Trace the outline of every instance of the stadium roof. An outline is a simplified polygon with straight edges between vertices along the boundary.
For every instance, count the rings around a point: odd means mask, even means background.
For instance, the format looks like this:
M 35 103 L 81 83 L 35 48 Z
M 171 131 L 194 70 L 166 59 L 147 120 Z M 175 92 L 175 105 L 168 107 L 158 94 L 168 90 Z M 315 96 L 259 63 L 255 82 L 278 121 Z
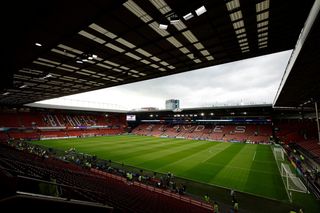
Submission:
M 82 0 L 72 1 L 50 0 L 42 3 L 31 1 L 10 1 L 5 9 L 12 12 L 1 19 L 7 21 L 2 28 L 6 29 L 3 51 L 5 55 L 1 74 L 0 95 L 0 104 L 10 104 L 17 105 L 129 83 L 244 59 L 294 48 L 300 32 L 312 5 L 313 1 L 309 0 L 304 1 L 296 0 L 288 1 L 264 0 L 251 1 L 227 0 L 206 0 L 196 1 L 174 0 L 128 0 L 88 1 Z M 159 24 L 168 25 L 166 30 L 159 28 Z
M 258 108 L 256 109 L 267 108 L 272 108 L 272 104 L 256 104 L 252 105 L 229 105 L 219 106 L 205 107 L 187 108 L 178 108 L 174 110 L 169 109 L 153 110 L 131 110 L 127 112 L 130 113 L 144 113 L 161 112 L 165 112 L 182 113 L 186 111 L 191 111 L 218 110 L 222 109 L 225 110 L 229 110 L 237 109 L 242 110 L 253 109 Z
M 273 111 L 272 104 L 258 104 L 256 105 L 248 105 L 226 106 L 203 107 L 199 108 L 186 108 L 175 110 L 166 110 L 144 111 L 130 111 L 126 113 L 129 115 L 135 115 L 140 119 L 145 119 L 149 121 L 158 121 L 158 119 L 162 120 L 168 118 L 173 119 L 176 117 L 184 118 L 187 117 L 206 117 L 210 118 L 215 117 L 248 117 L 246 118 L 255 117 L 270 117 Z
M 301 34 L 288 64 L 273 104 L 276 106 L 289 106 L 293 107 L 302 106 L 310 106 L 314 101 L 320 102 L 320 76 L 319 72 L 320 66 L 320 17 L 319 13 L 320 9 L 320 1 L 317 0 L 312 9 Z
M 110 109 L 100 108 L 86 107 L 70 106 L 54 105 L 48 104 L 30 103 L 31 104 L 27 104 L 24 106 L 35 108 L 53 109 L 71 110 L 79 111 L 96 112 L 106 112 L 123 113 L 127 113 L 127 111 L 125 110 Z

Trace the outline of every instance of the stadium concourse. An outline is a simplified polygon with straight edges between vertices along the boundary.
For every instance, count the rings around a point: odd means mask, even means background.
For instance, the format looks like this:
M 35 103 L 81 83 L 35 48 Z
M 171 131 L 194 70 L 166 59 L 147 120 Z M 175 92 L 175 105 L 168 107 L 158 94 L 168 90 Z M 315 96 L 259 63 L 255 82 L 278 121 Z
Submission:
M 319 213 L 320 192 L 320 131 L 318 105 L 320 98 L 320 0 L 291 1 L 259 0 L 254 1 L 236 0 L 199 1 L 167 0 L 47 1 L 42 4 L 31 1 L 18 2 L 14 0 L 6 3 L 6 10 L 10 14 L 3 13 L 5 34 L 0 76 L 0 208 L 17 209 L 21 207 L 35 212 L 42 211 L 44 207 L 54 210 L 79 209 L 102 212 L 297 212 Z M 278 52 L 293 49 L 293 50 L 272 105 L 232 106 L 182 109 L 175 111 L 160 110 L 154 111 L 127 111 L 65 107 L 54 109 L 45 106 L 37 107 L 33 103 L 38 101 L 146 80 Z M 176 171 L 193 171 L 192 175 L 187 173 L 180 177 L 173 170 L 163 173 L 157 169 L 170 164 L 173 159 L 176 163 Z M 105 159 L 89 153 L 108 154 Z M 125 165 L 129 158 L 135 164 Z M 195 174 L 199 179 L 187 178 Z M 185 168 L 193 165 L 200 165 L 195 168 Z

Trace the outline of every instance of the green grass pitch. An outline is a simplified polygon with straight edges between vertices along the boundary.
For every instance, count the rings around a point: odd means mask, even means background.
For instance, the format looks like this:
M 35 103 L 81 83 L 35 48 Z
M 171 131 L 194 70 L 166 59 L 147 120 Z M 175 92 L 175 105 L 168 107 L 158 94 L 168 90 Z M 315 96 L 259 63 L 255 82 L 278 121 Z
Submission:
M 235 189 L 235 190 L 249 193 L 278 200 L 287 200 L 287 195 L 275 161 L 270 146 L 266 145 L 260 145 L 220 142 L 202 141 L 186 140 L 182 139 L 160 138 L 144 136 L 124 135 L 122 136 L 111 136 L 69 139 L 38 141 L 33 143 L 64 150 L 74 147 L 77 151 L 95 155 L 100 158 L 109 160 L 134 166 L 142 169 L 146 169 L 158 172 L 171 172 L 176 176 L 182 177 L 196 181 Z

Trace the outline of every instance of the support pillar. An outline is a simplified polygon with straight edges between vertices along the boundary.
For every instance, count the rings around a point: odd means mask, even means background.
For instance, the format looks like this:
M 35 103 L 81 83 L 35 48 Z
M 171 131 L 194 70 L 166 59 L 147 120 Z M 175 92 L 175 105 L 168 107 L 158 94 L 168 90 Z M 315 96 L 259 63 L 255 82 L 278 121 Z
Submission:
M 318 139 L 318 144 L 320 144 L 320 131 L 319 122 L 319 118 L 318 109 L 317 102 L 315 102 L 315 106 L 316 116 L 317 127 Z

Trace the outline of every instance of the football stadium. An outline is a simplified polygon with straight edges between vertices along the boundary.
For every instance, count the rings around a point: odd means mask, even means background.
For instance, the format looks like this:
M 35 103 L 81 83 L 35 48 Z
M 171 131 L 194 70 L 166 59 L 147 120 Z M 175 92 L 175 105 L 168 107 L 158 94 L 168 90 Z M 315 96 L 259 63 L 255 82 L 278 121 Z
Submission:
M 125 212 L 256 213 L 260 212 L 289 213 L 320 213 L 320 135 L 319 114 L 320 92 L 320 0 L 292 1 L 258 0 L 201 0 L 197 1 L 163 0 L 49 1 L 43 3 L 10 1 L 6 7 L 10 13 L 4 26 L 6 32 L 3 49 L 5 53 L 0 74 L 0 209 L 21 210 L 37 212 L 69 210 L 104 212 Z M 197 70 L 281 52 L 292 50 L 272 103 L 223 105 L 219 106 L 179 107 L 178 100 L 167 100 L 169 108 L 161 109 L 150 107 L 137 110 L 112 109 L 44 104 L 40 101 L 125 85 Z

